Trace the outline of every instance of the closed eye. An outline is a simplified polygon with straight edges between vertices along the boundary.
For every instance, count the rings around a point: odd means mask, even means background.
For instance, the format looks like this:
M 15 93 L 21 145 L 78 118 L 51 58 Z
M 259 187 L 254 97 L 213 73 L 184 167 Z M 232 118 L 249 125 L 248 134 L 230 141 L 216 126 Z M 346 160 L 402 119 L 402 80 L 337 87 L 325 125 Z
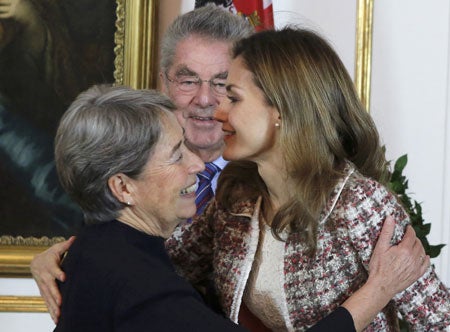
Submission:
M 199 84 L 199 80 L 197 79 L 183 79 L 178 81 L 179 83 L 180 84 L 184 86 L 188 86 L 197 85 Z
M 238 100 L 239 99 L 233 96 L 227 95 L 227 97 L 231 104 L 232 103 L 236 103 Z
M 176 162 L 178 162 L 182 160 L 183 159 L 183 155 L 181 152 L 179 156 L 176 160 Z
M 219 81 L 213 80 L 212 82 L 212 86 L 213 85 L 216 87 L 225 88 L 226 86 L 226 82 L 224 81 Z

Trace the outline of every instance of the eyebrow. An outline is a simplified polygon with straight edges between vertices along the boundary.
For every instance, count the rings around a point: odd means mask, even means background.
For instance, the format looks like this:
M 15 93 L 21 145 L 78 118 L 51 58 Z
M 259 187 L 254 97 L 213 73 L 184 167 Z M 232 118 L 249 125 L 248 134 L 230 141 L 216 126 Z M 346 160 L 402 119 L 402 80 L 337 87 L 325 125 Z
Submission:
M 197 73 L 196 73 L 190 69 L 186 66 L 183 66 L 176 71 L 175 76 L 197 76 Z
M 176 77 L 185 76 L 192 76 L 199 77 L 198 73 L 197 73 L 186 66 L 183 66 L 177 70 L 175 74 Z M 212 76 L 211 79 L 219 78 L 220 79 L 226 79 L 228 75 L 228 71 L 223 71 Z

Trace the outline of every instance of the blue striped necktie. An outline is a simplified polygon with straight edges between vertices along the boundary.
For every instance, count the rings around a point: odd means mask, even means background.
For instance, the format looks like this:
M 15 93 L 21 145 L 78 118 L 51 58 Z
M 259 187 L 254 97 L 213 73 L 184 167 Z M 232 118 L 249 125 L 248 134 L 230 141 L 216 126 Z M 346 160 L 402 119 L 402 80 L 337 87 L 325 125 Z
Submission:
M 203 211 L 207 204 L 214 196 L 211 186 L 211 181 L 214 177 L 216 173 L 221 169 L 213 163 L 205 163 L 205 170 L 197 174 L 199 180 L 198 184 L 198 188 L 196 194 L 196 201 L 195 199 L 197 210 L 196 215 L 200 215 Z

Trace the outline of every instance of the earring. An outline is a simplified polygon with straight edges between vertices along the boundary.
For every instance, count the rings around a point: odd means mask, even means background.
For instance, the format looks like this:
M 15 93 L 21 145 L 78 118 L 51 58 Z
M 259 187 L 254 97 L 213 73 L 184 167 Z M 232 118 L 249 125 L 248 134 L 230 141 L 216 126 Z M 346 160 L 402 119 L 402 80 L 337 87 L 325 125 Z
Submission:
M 280 124 L 279 123 L 275 123 L 275 127 L 280 127 Z
M 128 201 L 126 204 L 129 206 L 131 206 L 131 202 Z

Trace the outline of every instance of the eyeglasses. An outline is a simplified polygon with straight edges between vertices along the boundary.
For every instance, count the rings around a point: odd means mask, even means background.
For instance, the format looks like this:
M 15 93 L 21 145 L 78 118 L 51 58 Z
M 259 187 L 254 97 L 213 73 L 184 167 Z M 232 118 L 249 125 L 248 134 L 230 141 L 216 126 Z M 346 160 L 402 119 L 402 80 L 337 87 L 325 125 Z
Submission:
M 174 84 L 180 91 L 191 94 L 195 94 L 199 91 L 200 87 L 203 82 L 208 83 L 213 92 L 218 95 L 226 95 L 226 79 L 222 78 L 215 78 L 208 80 L 203 80 L 196 76 L 181 76 L 174 79 L 170 78 L 166 72 L 166 77 L 169 82 Z

